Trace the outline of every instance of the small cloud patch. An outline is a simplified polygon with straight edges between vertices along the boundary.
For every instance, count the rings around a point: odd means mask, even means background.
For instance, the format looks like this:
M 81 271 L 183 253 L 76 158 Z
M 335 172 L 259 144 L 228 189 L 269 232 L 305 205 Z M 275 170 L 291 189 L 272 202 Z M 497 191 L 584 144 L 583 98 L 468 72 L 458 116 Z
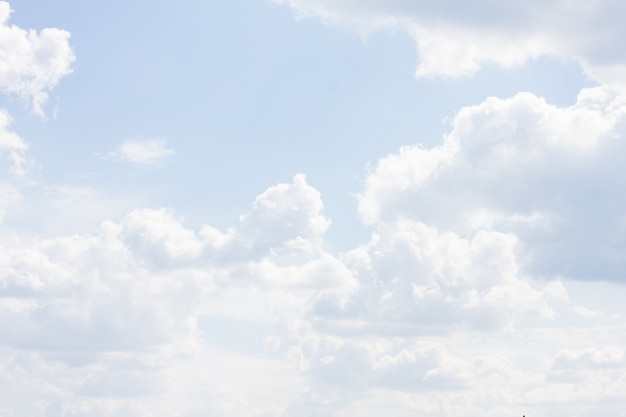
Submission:
M 152 139 L 150 140 L 129 140 L 124 142 L 113 151 L 108 153 L 106 156 L 111 159 L 127 162 L 134 165 L 139 165 L 146 166 L 155 165 L 161 162 L 168 157 L 176 153 L 174 150 L 167 148 L 165 139 Z

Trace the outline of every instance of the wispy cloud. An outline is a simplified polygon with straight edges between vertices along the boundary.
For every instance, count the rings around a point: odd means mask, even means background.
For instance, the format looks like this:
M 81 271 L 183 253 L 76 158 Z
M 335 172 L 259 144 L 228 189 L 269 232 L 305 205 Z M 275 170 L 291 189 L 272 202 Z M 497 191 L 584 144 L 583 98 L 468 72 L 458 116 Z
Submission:
M 122 161 L 137 165 L 147 166 L 156 164 L 176 153 L 173 149 L 167 148 L 165 139 L 152 139 L 150 140 L 127 140 L 120 145 L 113 151 L 110 152 L 105 156 L 109 158 Z

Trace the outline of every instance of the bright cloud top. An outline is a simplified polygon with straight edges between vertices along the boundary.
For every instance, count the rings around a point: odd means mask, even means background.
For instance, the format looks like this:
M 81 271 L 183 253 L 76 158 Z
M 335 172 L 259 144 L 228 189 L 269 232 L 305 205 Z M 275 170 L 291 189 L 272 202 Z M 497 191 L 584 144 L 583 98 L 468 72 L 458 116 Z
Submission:
M 579 0 L 566 2 L 554 0 L 547 1 L 507 2 L 480 1 L 469 3 L 446 1 L 369 0 L 356 2 L 347 0 L 272 0 L 278 3 L 290 5 L 301 17 L 316 16 L 328 22 L 353 26 L 366 33 L 377 29 L 399 26 L 405 28 L 416 40 L 419 58 L 417 75 L 421 77 L 443 76 L 457 77 L 471 74 L 487 63 L 510 67 L 541 56 L 553 56 L 571 58 L 579 62 L 591 76 L 600 81 L 622 88 L 626 88 L 626 79 L 623 75 L 626 61 L 621 42 L 626 35 L 626 30 L 620 18 L 624 13 L 624 6 L 620 2 L 609 0 L 590 2 Z
M 43 116 L 43 106 L 48 98 L 48 91 L 57 85 L 60 79 L 71 72 L 71 65 L 75 58 L 74 54 L 69 44 L 70 33 L 66 31 L 52 28 L 47 28 L 40 31 L 22 29 L 16 26 L 7 24 L 11 13 L 10 4 L 1 0 L 0 5 L 0 88 L 4 93 L 15 94 L 31 103 L 33 108 L 36 113 Z
M 152 140 L 129 140 L 122 143 L 116 150 L 106 154 L 110 158 L 126 162 L 136 165 L 154 165 L 160 163 L 166 158 L 175 154 L 174 150 L 167 148 L 165 139 L 154 139 Z

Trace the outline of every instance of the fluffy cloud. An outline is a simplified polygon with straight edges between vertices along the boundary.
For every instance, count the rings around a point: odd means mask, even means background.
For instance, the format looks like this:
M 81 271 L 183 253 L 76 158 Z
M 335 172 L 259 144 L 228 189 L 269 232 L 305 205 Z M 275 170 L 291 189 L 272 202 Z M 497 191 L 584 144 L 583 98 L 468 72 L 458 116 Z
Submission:
M 395 0 L 390 1 L 370 0 L 357 2 L 348 0 L 272 0 L 276 3 L 289 5 L 301 17 L 317 16 L 327 22 L 353 26 L 365 33 L 382 28 L 402 27 L 415 39 L 420 60 L 416 75 L 424 77 L 439 76 L 456 77 L 471 74 L 485 64 L 495 63 L 504 67 L 510 67 L 540 56 L 556 56 L 576 59 L 596 80 L 622 88 L 626 87 L 623 69 L 626 62 L 620 43 L 626 34 L 619 18 L 624 12 L 623 4 L 610 0 L 597 1 L 592 5 L 582 0 L 565 2 L 561 1 L 527 2 L 523 3 L 480 1 L 469 4 L 449 1 L 439 2 Z
M 184 228 L 180 220 L 175 218 L 171 210 L 136 210 L 128 214 L 123 223 L 123 234 L 126 244 L 146 259 L 153 262 L 173 262 L 185 258 L 194 259 L 200 254 L 201 244 L 193 231 Z
M 70 34 L 66 31 L 52 28 L 47 28 L 40 31 L 22 29 L 14 25 L 8 26 L 11 10 L 9 2 L 1 1 L 0 6 L 0 88 L 4 93 L 15 94 L 31 103 L 34 111 L 43 116 L 43 106 L 48 97 L 48 92 L 55 87 L 61 78 L 69 74 L 75 57 L 69 43 Z
M 242 225 L 241 232 L 246 242 L 252 245 L 254 250 L 264 252 L 272 248 L 279 250 L 278 246 L 286 245 L 292 248 L 299 247 L 304 250 L 311 251 L 318 251 L 321 244 L 321 238 L 331 222 L 321 214 L 323 204 L 319 192 L 306 184 L 305 175 L 299 174 L 294 177 L 292 184 L 280 184 L 269 189 L 257 197 L 253 204 L 252 211 L 240 218 Z
M 421 223 L 404 219 L 394 224 L 380 228 L 368 244 L 347 253 L 345 259 L 362 284 L 359 292 L 343 308 L 333 307 L 332 300 L 323 300 L 318 306 L 320 314 L 345 315 L 346 320 L 370 320 L 379 326 L 366 329 L 370 332 L 376 331 L 382 334 L 405 334 L 409 332 L 443 332 L 461 325 L 477 330 L 497 330 L 510 325 L 512 321 L 529 315 L 546 320 L 553 318 L 553 313 L 541 291 L 527 280 L 519 258 L 518 241 L 514 235 L 491 231 L 481 231 L 469 239 L 450 232 L 440 232 Z
M 519 240 L 524 253 L 520 258 L 534 275 L 551 277 L 563 276 L 582 279 L 620 279 L 625 256 L 621 247 L 625 208 L 622 158 L 626 153 L 624 142 L 624 120 L 626 105 L 621 97 L 612 95 L 602 88 L 582 90 L 576 104 L 566 108 L 556 107 L 531 94 L 523 93 L 506 100 L 490 98 L 479 105 L 462 109 L 454 119 L 452 131 L 446 136 L 442 145 L 431 149 L 415 146 L 404 147 L 398 153 L 381 159 L 367 180 L 366 188 L 359 198 L 359 208 L 364 221 L 373 224 L 392 224 L 407 216 L 443 231 L 451 231 L 469 238 L 484 229 L 509 234 Z

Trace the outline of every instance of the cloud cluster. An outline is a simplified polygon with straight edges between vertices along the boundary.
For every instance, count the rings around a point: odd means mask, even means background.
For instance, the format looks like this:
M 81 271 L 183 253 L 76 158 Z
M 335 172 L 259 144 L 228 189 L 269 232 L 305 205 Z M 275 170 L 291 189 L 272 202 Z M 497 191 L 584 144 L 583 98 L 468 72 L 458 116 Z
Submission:
M 441 76 L 456 77 L 470 75 L 484 65 L 496 64 L 507 68 L 541 56 L 562 57 L 577 60 L 589 75 L 599 81 L 622 89 L 626 88 L 626 80 L 623 75 L 626 59 L 620 44 L 626 33 L 619 18 L 624 12 L 624 7 L 619 1 L 601 0 L 591 4 L 582 0 L 566 1 L 531 1 L 522 3 L 481 1 L 466 4 L 454 1 L 437 2 L 396 0 L 387 1 L 377 0 L 356 1 L 344 0 L 272 0 L 276 3 L 289 5 L 301 17 L 314 16 L 333 24 L 350 25 L 365 34 L 381 28 L 402 27 L 415 39 L 419 57 L 417 75 L 423 77 Z

